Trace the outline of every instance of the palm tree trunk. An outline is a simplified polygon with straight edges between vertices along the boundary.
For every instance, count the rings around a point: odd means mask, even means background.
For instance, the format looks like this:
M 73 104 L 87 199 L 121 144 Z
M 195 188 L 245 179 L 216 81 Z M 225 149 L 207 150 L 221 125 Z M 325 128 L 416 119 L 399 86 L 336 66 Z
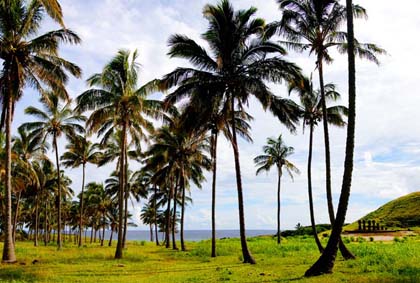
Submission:
M 174 206 L 173 210 L 172 229 L 172 247 L 174 250 L 178 250 L 176 243 L 176 237 L 175 233 L 176 229 L 176 220 L 177 204 L 177 200 L 178 188 L 179 182 L 176 182 L 175 185 L 174 193 L 173 198 Z M 179 179 L 179 176 L 178 177 Z
M 280 220 L 280 207 L 281 201 L 280 203 L 281 197 L 280 193 L 281 191 L 281 182 L 282 172 L 280 167 L 279 165 L 278 172 L 278 181 L 277 200 L 277 244 L 279 244 L 281 243 L 281 239 Z
M 125 200 L 124 207 L 124 224 L 123 241 L 122 246 L 123 244 L 123 248 L 126 248 L 126 238 L 127 234 L 128 210 L 128 200 L 130 192 L 129 191 L 127 172 L 128 172 L 128 163 L 127 154 L 125 154 L 125 169 L 124 167 L 125 173 L 124 171 L 125 179 L 125 183 L 126 183 L 124 187 L 125 188 L 124 193 L 124 202 Z
M 112 245 L 112 241 L 113 237 L 114 227 L 111 227 L 111 232 L 109 241 L 108 246 L 111 247 Z
M 158 232 L 157 217 L 157 211 L 156 198 L 157 188 L 158 187 L 154 186 L 154 197 L 155 195 L 154 202 L 154 221 L 156 240 L 156 245 L 159 246 Z
M 12 263 L 16 262 L 15 250 L 12 235 L 12 201 L 11 196 L 12 192 L 11 181 L 11 142 L 12 106 L 12 92 L 10 88 L 9 95 L 3 103 L 7 103 L 6 112 L 6 143 L 5 147 L 6 151 L 5 180 L 6 192 L 6 197 L 5 226 L 5 238 L 4 242 L 3 251 L 2 262 L 8 263 Z
M 103 213 L 103 228 L 102 232 L 101 245 L 102 246 L 104 245 L 105 229 L 105 225 L 106 227 L 105 223 L 106 219 L 105 214 L 105 210 Z
M 153 228 L 151 222 L 149 225 L 150 240 L 152 242 L 154 242 L 153 232 Z
M 48 240 L 48 216 L 47 211 L 48 213 L 48 208 L 47 193 L 45 188 L 44 187 L 45 193 L 45 205 L 44 226 L 44 245 L 47 246 Z
M 80 209 L 79 228 L 79 237 L 78 246 L 80 247 L 82 246 L 82 242 L 83 224 L 83 217 L 84 199 L 84 195 L 85 177 L 85 167 L 86 165 L 87 164 L 83 163 L 82 168 L 82 185 L 80 201 Z
M 212 133 L 211 153 L 212 153 L 212 164 L 213 168 L 212 169 L 213 173 L 212 180 L 212 216 L 211 214 L 212 222 L 212 242 L 211 253 L 211 257 L 216 257 L 216 225 L 215 221 L 216 197 L 216 184 L 217 162 L 217 143 L 218 135 L 217 131 L 214 133 Z
M 172 183 L 171 182 L 170 187 L 168 193 L 168 198 L 166 216 L 166 222 L 165 243 L 165 247 L 168 248 L 170 247 L 170 221 L 171 223 L 170 216 L 170 209 L 172 193 L 173 187 Z
M 57 233 L 58 231 L 57 238 L 57 246 L 58 250 L 61 250 L 62 246 L 61 231 L 61 178 L 60 169 L 59 158 L 57 142 L 57 138 L 56 134 L 54 134 L 53 139 L 53 144 L 55 152 L 56 161 L 57 173 L 57 178 L 58 198 L 58 220 Z
M 234 122 L 232 124 L 232 141 L 231 141 L 233 149 L 234 155 L 235 166 L 237 186 L 238 197 L 239 217 L 240 236 L 243 258 L 243 262 L 246 263 L 255 264 L 256 262 L 252 256 L 248 248 L 246 239 L 245 224 L 244 208 L 243 199 L 243 192 L 242 185 L 240 164 L 239 157 L 239 153 L 237 141 L 236 130 L 236 126 Z M 235 122 L 234 111 L 234 98 L 232 94 L 231 101 L 231 120 Z
M 183 175 L 184 177 L 184 171 L 182 167 L 182 171 L 180 179 L 181 187 L 182 191 L 182 195 L 181 220 L 181 229 L 180 233 L 181 249 L 182 251 L 186 251 L 186 248 L 184 240 L 184 225 L 185 207 L 185 181 Z
M 38 225 L 39 227 L 38 221 L 39 223 L 39 214 L 38 205 L 39 207 L 38 198 L 38 193 L 35 197 L 35 229 L 34 234 L 35 232 L 34 239 L 34 246 L 38 246 L 38 241 L 39 229 Z
M 326 173 L 326 189 L 328 210 L 331 226 L 334 222 L 334 210 L 332 197 L 331 180 L 331 169 L 330 146 L 329 137 L 328 122 L 327 109 L 326 104 L 324 84 L 323 73 L 323 64 L 322 57 L 321 53 L 318 57 L 318 66 L 320 85 L 321 95 L 322 111 L 323 119 L 324 135 L 325 151 Z M 342 241 L 340 236 L 339 245 L 340 251 L 345 259 L 354 259 L 355 257 L 347 248 Z
M 93 223 L 91 229 L 90 243 L 93 243 L 93 238 L 94 230 Z
M 18 217 L 19 213 L 19 209 L 21 197 L 21 191 L 19 191 L 18 194 L 16 204 L 15 214 L 14 216 L 12 232 L 12 237 L 14 244 L 16 241 L 16 233 Z
M 346 154 L 344 164 L 344 170 L 342 186 L 337 213 L 328 243 L 324 252 L 315 264 L 310 269 L 306 271 L 305 276 L 314 276 L 332 272 L 336 256 L 341 233 L 344 223 L 347 210 L 351 187 L 353 166 L 354 152 L 355 125 L 356 111 L 356 82 L 355 59 L 354 48 L 353 9 L 352 0 L 346 0 L 348 37 L 349 85 L 349 109 L 347 133 L 346 146 Z
M 309 200 L 310 216 L 312 231 L 317 246 L 320 253 L 322 253 L 324 250 L 320 241 L 318 235 L 316 228 L 314 212 L 313 199 L 312 192 L 312 188 L 311 167 L 312 161 L 313 139 L 313 125 L 311 121 L 310 128 L 309 150 L 308 157 L 308 166 L 307 170 L 308 178 L 308 192 Z
M 118 234 L 118 238 L 115 256 L 115 259 L 121 259 L 123 256 L 122 252 L 123 246 L 123 220 L 124 222 L 123 215 L 124 201 L 125 177 L 125 160 L 127 140 L 126 139 L 126 130 L 127 128 L 125 123 L 122 130 L 121 152 L 120 161 L 120 173 L 119 178 L 120 178 L 119 182 L 120 182 L 118 197 L 119 209 L 119 213 Z

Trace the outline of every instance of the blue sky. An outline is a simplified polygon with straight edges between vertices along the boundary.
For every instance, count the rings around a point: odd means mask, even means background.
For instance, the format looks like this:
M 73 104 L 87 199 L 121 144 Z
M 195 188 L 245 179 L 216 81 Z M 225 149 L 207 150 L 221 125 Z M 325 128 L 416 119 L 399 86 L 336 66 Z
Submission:
M 356 159 L 351 197 L 347 221 L 352 221 L 394 198 L 420 189 L 420 160 L 419 93 L 418 89 L 420 57 L 417 53 L 420 48 L 420 40 L 417 36 L 420 22 L 417 12 L 420 8 L 417 0 L 406 0 L 403 5 L 393 5 L 390 1 L 372 0 L 361 3 L 368 11 L 369 19 L 356 21 L 356 37 L 363 42 L 373 42 L 386 49 L 389 54 L 380 58 L 381 66 L 365 62 L 357 61 L 358 98 L 357 105 Z M 139 51 L 139 62 L 142 66 L 139 83 L 143 84 L 152 79 L 160 77 L 178 66 L 189 66 L 184 60 L 170 59 L 166 56 L 168 39 L 171 34 L 178 33 L 185 34 L 203 44 L 200 35 L 207 27 L 200 11 L 206 3 L 217 3 L 209 0 L 106 0 L 102 1 L 86 0 L 62 0 L 66 26 L 81 35 L 83 42 L 80 46 L 62 46 L 62 56 L 78 64 L 83 70 L 83 80 L 72 79 L 68 87 L 71 96 L 75 97 L 86 89 L 85 79 L 97 71 L 121 48 Z M 254 157 L 260 153 L 267 137 L 276 136 L 282 133 L 287 144 L 295 148 L 295 155 L 290 158 L 303 171 L 293 182 L 285 175 L 282 185 L 282 228 L 293 228 L 298 222 L 304 225 L 309 224 L 306 183 L 306 165 L 308 141 L 309 137 L 300 130 L 296 135 L 291 135 L 269 114 L 264 112 L 255 101 L 251 100 L 249 111 L 256 119 L 252 124 L 253 144 L 240 142 L 240 153 L 244 186 L 246 224 L 248 229 L 274 229 L 276 225 L 276 171 L 255 176 Z M 217 227 L 221 229 L 234 229 L 238 228 L 237 199 L 232 152 L 232 148 L 222 139 L 219 146 L 219 171 L 217 187 Z M 313 179 L 316 220 L 319 224 L 328 222 L 325 197 L 322 129 L 318 128 L 315 133 Z M 193 205 L 188 208 L 186 218 L 186 229 L 210 229 L 211 183 L 204 183 L 202 190 L 192 189 Z M 343 169 L 345 129 L 331 129 L 333 188 L 335 199 L 338 199 Z M 342 104 L 347 104 L 346 61 L 344 56 L 333 53 L 335 61 L 325 69 L 325 81 L 336 83 L 343 97 Z M 258 8 L 257 15 L 269 21 L 278 20 L 281 15 L 274 0 L 231 0 L 236 9 L 254 6 Z M 22 113 L 27 105 L 37 105 L 37 94 L 28 89 L 16 110 L 15 126 L 30 119 Z M 314 71 L 314 58 L 307 55 L 290 53 L 288 59 L 300 65 L 307 74 Z M 111 165 L 100 169 L 88 165 L 88 181 L 104 181 L 115 166 Z M 73 181 L 73 190 L 80 191 L 80 170 L 67 170 Z M 287 96 L 284 86 L 271 84 L 272 91 L 281 96 Z M 136 223 L 142 204 L 133 209 Z M 53 23 L 48 23 L 47 28 L 55 27 Z

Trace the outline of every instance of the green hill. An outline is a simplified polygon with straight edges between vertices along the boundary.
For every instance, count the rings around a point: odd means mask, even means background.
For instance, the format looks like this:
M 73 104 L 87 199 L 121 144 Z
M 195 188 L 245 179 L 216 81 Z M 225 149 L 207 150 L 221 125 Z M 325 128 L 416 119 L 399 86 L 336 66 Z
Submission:
M 389 202 L 372 212 L 361 218 L 360 220 L 374 220 L 377 222 L 379 221 L 380 225 L 391 228 L 397 228 L 420 227 L 420 191 L 418 191 L 396 199 Z M 345 230 L 356 230 L 358 227 L 358 223 L 357 221 L 345 227 Z

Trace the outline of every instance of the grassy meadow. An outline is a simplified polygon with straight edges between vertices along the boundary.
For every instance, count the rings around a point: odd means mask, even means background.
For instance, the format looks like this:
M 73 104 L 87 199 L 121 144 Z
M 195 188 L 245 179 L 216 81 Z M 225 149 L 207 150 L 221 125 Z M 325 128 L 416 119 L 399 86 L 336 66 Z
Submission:
M 278 246 L 273 237 L 249 238 L 250 248 L 257 261 L 256 265 L 242 264 L 239 239 L 218 240 L 218 258 L 210 258 L 211 241 L 189 242 L 187 252 L 174 251 L 163 247 L 156 247 L 154 243 L 130 241 L 123 260 L 113 260 L 115 247 L 101 247 L 96 243 L 79 248 L 67 242 L 62 251 L 58 252 L 55 245 L 34 247 L 32 242 L 17 242 L 16 249 L 18 264 L 0 266 L 0 282 L 152 282 L 328 282 L 420 282 L 420 237 L 416 236 L 397 239 L 391 242 L 357 241 L 357 238 L 347 238 L 348 246 L 357 255 L 357 260 L 345 261 L 339 256 L 333 274 L 309 278 L 302 278 L 305 271 L 319 256 L 313 240 L 310 236 L 298 236 L 282 239 L 282 244 Z M 326 237 L 322 242 L 326 244 Z

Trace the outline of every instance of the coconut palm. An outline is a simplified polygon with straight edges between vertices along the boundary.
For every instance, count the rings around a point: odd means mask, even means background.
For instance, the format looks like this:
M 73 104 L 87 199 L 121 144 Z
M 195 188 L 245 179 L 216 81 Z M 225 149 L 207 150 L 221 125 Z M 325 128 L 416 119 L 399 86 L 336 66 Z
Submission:
M 346 9 L 338 1 L 334 0 L 316 1 L 318 0 L 277 0 L 283 14 L 280 22 L 272 24 L 269 30 L 278 30 L 280 34 L 287 40 L 282 42 L 293 50 L 300 52 L 308 50 L 310 54 L 314 53 L 316 57 L 316 66 L 318 70 L 321 95 L 321 101 L 323 109 L 323 120 L 325 151 L 326 175 L 326 186 L 328 210 L 331 225 L 334 221 L 334 212 L 331 188 L 331 169 L 330 146 L 325 96 L 323 62 L 331 63 L 333 60 L 328 51 L 334 47 L 341 53 L 347 53 L 347 33 L 339 30 L 340 26 L 346 21 Z M 359 57 L 378 63 L 377 54 L 385 54 L 385 51 L 373 44 L 364 44 L 356 41 L 355 51 Z M 352 14 L 357 18 L 366 17 L 366 13 L 365 9 L 355 4 L 351 10 Z M 341 241 L 340 242 L 340 250 L 345 258 L 354 258 Z
M 293 174 L 300 174 L 300 172 L 296 166 L 291 162 L 287 158 L 294 153 L 294 148 L 286 146 L 281 135 L 277 139 L 273 138 L 268 138 L 267 143 L 263 148 L 264 154 L 254 158 L 255 165 L 258 166 L 256 173 L 257 175 L 263 171 L 269 171 L 273 166 L 277 167 L 278 176 L 277 193 L 277 243 L 280 244 L 280 199 L 281 179 L 284 168 L 293 180 Z
M 159 101 L 147 99 L 147 95 L 151 92 L 150 85 L 138 88 L 137 84 L 138 78 L 139 65 L 136 61 L 137 57 L 137 50 L 131 54 L 128 50 L 120 50 L 116 56 L 106 65 L 101 73 L 95 74 L 88 79 L 89 86 L 94 88 L 88 90 L 81 94 L 77 99 L 77 111 L 82 112 L 89 110 L 94 110 L 87 122 L 87 127 L 90 132 L 97 132 L 102 138 L 101 144 L 104 145 L 116 130 L 119 130 L 121 135 L 120 168 L 119 210 L 120 216 L 118 231 L 118 241 L 115 256 L 115 258 L 122 258 L 123 238 L 123 217 L 124 193 L 127 182 L 127 145 L 129 144 L 128 137 L 131 137 L 132 142 L 138 146 L 142 140 L 147 140 L 147 133 L 153 132 L 153 124 L 145 118 L 150 117 L 156 118 L 159 116 L 161 103 Z
M 191 39 L 182 35 L 174 35 L 169 39 L 170 50 L 169 55 L 173 57 L 186 58 L 193 64 L 195 68 L 179 68 L 164 77 L 163 82 L 163 87 L 179 86 L 176 90 L 168 95 L 166 99 L 166 103 L 173 103 L 191 95 L 193 91 L 200 87 L 213 90 L 213 95 L 220 96 L 221 103 L 233 121 L 235 111 L 242 111 L 251 95 L 255 96 L 265 109 L 269 109 L 287 126 L 293 129 L 298 116 L 292 110 L 290 101 L 274 96 L 266 85 L 266 81 L 277 82 L 299 75 L 299 68 L 283 59 L 285 52 L 282 47 L 261 37 L 264 32 L 265 26 L 264 20 L 259 18 L 253 18 L 256 12 L 256 8 L 235 11 L 228 0 L 221 0 L 218 5 L 205 5 L 203 13 L 209 24 L 208 29 L 202 36 L 210 47 L 211 56 L 206 50 Z M 234 122 L 228 131 L 233 150 L 237 185 L 240 235 L 244 263 L 256 263 L 249 250 L 246 241 L 243 193 L 237 136 L 238 132 Z
M 42 159 L 46 158 L 45 153 L 47 146 L 46 144 L 39 143 L 38 141 L 30 139 L 28 133 L 22 129 L 18 129 L 18 136 L 15 136 L 12 140 L 13 145 L 12 150 L 16 155 L 18 159 L 14 161 L 15 165 L 12 167 L 15 183 L 20 179 L 23 183 L 19 186 L 15 184 L 14 188 L 15 192 L 17 195 L 17 201 L 12 231 L 13 237 L 13 242 L 15 242 L 16 230 L 17 220 L 18 222 L 19 206 L 22 192 L 28 188 L 35 192 L 39 186 L 38 176 L 33 166 L 33 162 L 38 159 Z
M 78 246 L 80 247 L 82 244 L 83 222 L 82 223 L 83 215 L 84 202 L 83 195 L 84 197 L 85 177 L 85 171 L 87 163 L 97 164 L 101 154 L 98 150 L 100 145 L 96 144 L 92 144 L 85 136 L 75 136 L 70 139 L 70 143 L 66 147 L 67 150 L 60 159 L 61 159 L 62 163 L 66 168 L 70 167 L 75 168 L 82 166 L 82 187 L 80 197 L 79 227 L 79 231 Z
M 323 120 L 321 97 L 320 91 L 315 91 L 311 80 L 307 78 L 303 78 L 289 83 L 289 93 L 295 92 L 299 95 L 303 120 L 303 127 L 309 126 L 309 146 L 307 171 L 308 179 L 308 191 L 311 225 L 313 234 L 318 248 L 321 253 L 324 250 L 318 236 L 316 229 L 312 193 L 312 176 L 311 172 L 312 160 L 313 135 L 315 127 Z M 345 123 L 342 116 L 347 115 L 347 108 L 343 106 L 331 106 L 327 108 L 327 112 L 328 123 L 340 127 L 344 127 Z M 335 86 L 332 84 L 327 84 L 325 87 L 326 95 L 325 95 L 327 102 L 335 102 L 340 98 L 340 94 L 335 90 Z
M 351 11 L 353 5 L 351 0 L 346 0 L 347 21 L 348 43 L 348 68 L 349 76 L 348 80 L 349 86 L 349 109 L 346 144 L 346 152 L 344 164 L 344 172 L 341 192 L 337 212 L 337 216 L 333 225 L 331 234 L 325 250 L 319 259 L 306 271 L 305 276 L 314 276 L 332 272 L 337 252 L 337 248 L 344 223 L 347 210 L 350 193 L 352 178 L 354 151 L 355 125 L 356 109 L 356 79 L 355 56 L 355 46 L 357 43 L 354 38 L 354 34 L 353 15 Z
M 11 0 L 9 1 L 0 1 L 0 55 L 3 67 L 0 78 L 0 99 L 2 108 L 0 128 L 5 127 L 6 139 L 6 170 L 5 174 L 6 200 L 6 216 L 5 243 L 3 249 L 3 262 L 16 262 L 16 257 L 14 251 L 14 245 L 12 240 L 11 219 L 11 129 L 15 104 L 23 95 L 24 86 L 32 87 L 42 94 L 45 92 L 44 87 L 47 86 L 63 96 L 67 96 L 64 86 L 68 79 L 66 71 L 75 76 L 80 77 L 80 68 L 58 56 L 59 43 L 79 43 L 80 39 L 75 33 L 68 29 L 57 30 L 38 35 L 45 15 L 42 3 L 47 4 L 57 2 L 53 0 L 37 1 Z M 53 15 L 53 5 L 46 5 L 48 11 Z M 61 18 L 60 13 L 55 13 L 57 21 Z M 56 12 L 60 10 L 56 7 Z
M 92 206 L 92 210 L 98 214 L 98 219 L 100 219 L 100 226 L 102 226 L 102 230 L 101 245 L 102 247 L 104 244 L 104 240 L 106 225 L 106 214 L 110 205 L 111 205 L 112 201 L 109 195 L 106 191 L 103 184 L 97 183 L 89 183 L 87 187 L 86 196 L 87 194 L 87 201 L 90 206 Z
M 184 111 L 182 119 L 184 124 L 183 126 L 187 131 L 210 132 L 210 149 L 212 173 L 212 210 L 211 214 L 212 230 L 212 236 L 211 257 L 216 257 L 216 189 L 217 167 L 217 148 L 219 136 L 221 132 L 229 141 L 228 126 L 232 123 L 231 116 L 226 112 L 230 109 L 225 109 L 221 104 L 220 95 L 215 95 L 215 90 L 199 87 L 191 94 L 189 106 Z M 252 142 L 252 138 L 249 134 L 250 126 L 248 122 L 253 120 L 253 117 L 244 111 L 234 111 L 235 121 L 238 134 L 248 142 Z
M 57 140 L 64 134 L 69 139 L 74 138 L 77 133 L 84 133 L 84 128 L 79 123 L 85 121 L 85 117 L 81 115 L 73 113 L 70 101 L 62 105 L 59 97 L 50 91 L 45 97 L 41 98 L 41 102 L 44 107 L 44 111 L 35 107 L 28 107 L 24 112 L 39 119 L 38 121 L 25 123 L 20 126 L 23 129 L 31 132 L 30 138 L 36 141 L 40 141 L 44 142 L 47 138 L 51 137 L 56 160 L 57 174 L 58 207 L 58 214 L 57 241 L 58 249 L 61 249 L 62 245 L 61 236 L 61 202 L 62 198 L 60 166 Z

